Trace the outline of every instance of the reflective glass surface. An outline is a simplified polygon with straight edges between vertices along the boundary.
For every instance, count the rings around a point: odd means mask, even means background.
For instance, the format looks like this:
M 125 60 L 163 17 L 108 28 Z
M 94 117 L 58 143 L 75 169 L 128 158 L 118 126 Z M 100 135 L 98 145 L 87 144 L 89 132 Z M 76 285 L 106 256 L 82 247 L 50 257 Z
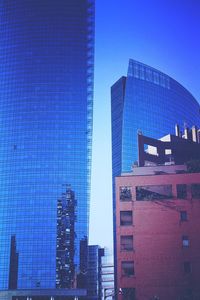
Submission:
M 124 108 L 121 116 L 123 125 L 122 126 L 122 147 L 121 172 L 130 172 L 133 164 L 138 158 L 137 139 L 137 135 L 138 129 L 146 136 L 154 138 L 159 138 L 170 133 L 174 135 L 175 129 L 175 124 L 179 124 L 183 128 L 185 123 L 189 128 L 196 124 L 199 128 L 200 122 L 200 116 L 199 105 L 195 98 L 185 88 L 172 78 L 155 69 L 130 59 L 129 64 L 128 73 L 126 83 L 126 88 L 124 100 Z
M 200 126 L 200 108 L 197 100 L 193 97 L 189 91 L 176 81 L 167 75 L 153 68 L 131 59 L 130 58 L 127 77 L 123 77 L 114 84 L 111 89 L 112 113 L 112 159 L 113 177 L 119 175 L 123 172 L 131 172 L 132 165 L 138 159 L 137 132 L 140 131 L 146 136 L 154 138 L 159 138 L 170 133 L 173 134 L 175 131 L 175 124 L 179 124 L 181 128 L 185 125 L 191 127 L 194 125 Z
M 0 84 L 0 240 L 0 289 L 7 289 L 8 285 L 10 258 L 11 240 L 15 238 L 16 250 L 18 254 L 18 281 L 17 285 L 18 289 L 43 288 L 54 288 L 56 281 L 56 235 L 57 201 L 66 189 L 66 185 L 70 185 L 75 194 L 77 205 L 77 213 L 75 225 L 76 241 L 75 263 L 78 270 L 79 262 L 79 241 L 88 235 L 88 223 L 90 180 L 93 86 L 93 54 L 94 4 L 92 0 L 5 0 L 0 2 L 0 55 L 1 59 Z

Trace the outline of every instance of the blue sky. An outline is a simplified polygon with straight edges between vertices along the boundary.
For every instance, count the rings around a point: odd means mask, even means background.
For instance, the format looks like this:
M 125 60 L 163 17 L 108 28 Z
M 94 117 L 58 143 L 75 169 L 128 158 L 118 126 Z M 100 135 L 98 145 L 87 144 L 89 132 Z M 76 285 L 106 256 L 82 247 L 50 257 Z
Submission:
M 110 87 L 114 82 L 127 73 L 128 61 L 130 57 L 156 68 L 172 77 L 178 81 L 184 86 L 200 101 L 200 0 L 139 0 L 96 0 L 96 34 L 95 57 L 95 75 L 94 110 L 93 153 L 91 206 L 90 223 L 90 243 L 105 246 L 112 247 L 112 201 L 111 160 L 111 129 L 110 106 Z

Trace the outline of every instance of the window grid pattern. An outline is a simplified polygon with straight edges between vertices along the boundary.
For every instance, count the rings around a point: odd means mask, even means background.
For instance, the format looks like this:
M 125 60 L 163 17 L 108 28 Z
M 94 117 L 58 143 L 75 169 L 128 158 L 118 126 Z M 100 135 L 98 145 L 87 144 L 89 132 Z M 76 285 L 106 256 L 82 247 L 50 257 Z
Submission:
M 8 289 L 10 245 L 11 236 L 15 236 L 18 256 L 18 288 L 22 289 L 39 288 L 54 288 L 56 281 L 56 228 L 57 200 L 65 190 L 65 185 L 70 184 L 76 195 L 77 203 L 76 242 L 75 264 L 78 269 L 79 262 L 79 243 L 81 239 L 88 235 L 89 201 L 91 162 L 93 91 L 94 31 L 94 1 L 84 0 L 55 1 L 23 0 L 17 0 L 11 1 L 5 0 L 0 5 L 0 30 L 1 34 L 0 47 L 0 55 L 2 59 L 0 81 L 0 124 L 1 128 L 0 143 L 0 243 L 0 289 Z
M 126 87 L 124 99 L 122 100 L 124 104 L 123 109 L 123 114 L 121 117 L 123 121 L 122 130 L 122 144 L 121 148 L 122 154 L 121 163 L 122 165 L 121 172 L 130 172 L 133 164 L 138 158 L 137 139 L 137 131 L 140 130 L 147 136 L 154 138 L 159 138 L 169 133 L 174 133 L 175 124 L 183 125 L 186 122 L 189 127 L 192 127 L 195 123 L 198 127 L 200 125 L 199 116 L 199 105 L 195 98 L 182 86 L 177 82 L 168 76 L 146 65 L 130 60 L 129 64 L 128 75 L 126 81 Z M 143 80 L 141 73 L 140 69 L 144 70 L 145 77 Z

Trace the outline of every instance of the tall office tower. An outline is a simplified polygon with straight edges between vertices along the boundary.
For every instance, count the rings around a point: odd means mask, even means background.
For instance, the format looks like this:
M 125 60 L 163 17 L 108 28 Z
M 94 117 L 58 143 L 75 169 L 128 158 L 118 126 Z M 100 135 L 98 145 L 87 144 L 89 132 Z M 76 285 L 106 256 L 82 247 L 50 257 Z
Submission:
M 57 200 L 65 190 L 65 185 L 69 183 L 76 196 L 77 206 L 77 218 L 75 224 L 76 237 L 75 242 L 75 255 L 74 262 L 78 274 L 80 241 L 88 235 L 88 224 L 90 189 L 93 89 L 94 26 L 94 0 L 5 0 L 0 2 L 0 55 L 1 59 L 0 90 L 0 198 L 0 290 L 8 290 L 10 273 L 14 269 L 16 273 L 12 280 L 12 289 L 54 289 L 56 285 L 56 250 L 57 222 Z M 18 262 L 11 268 L 11 252 Z
M 131 172 L 132 166 L 137 159 L 138 155 L 137 142 L 137 132 L 140 131 L 145 135 L 157 138 L 173 131 L 176 123 L 181 125 L 186 124 L 191 128 L 195 123 L 199 128 L 200 122 L 200 117 L 199 104 L 191 94 L 180 84 L 172 78 L 153 68 L 138 62 L 131 59 L 129 64 L 127 77 L 120 78 L 111 88 L 112 114 L 112 164 L 113 184 L 114 186 L 114 178 L 124 172 Z M 114 229 L 115 232 L 115 201 L 113 201 Z
M 185 124 L 191 128 L 195 123 L 198 127 L 200 123 L 200 106 L 194 97 L 179 83 L 167 75 L 153 68 L 139 62 L 130 59 L 128 69 L 127 77 L 120 78 L 111 88 L 112 114 L 112 162 L 113 176 L 117 176 L 123 172 L 131 172 L 132 166 L 138 157 L 137 140 L 137 132 L 140 131 L 145 135 L 157 138 L 173 131 L 176 123 L 181 125 Z
M 87 276 L 88 296 L 87 300 L 102 300 L 103 295 L 102 292 L 102 260 L 105 254 L 104 253 L 104 248 L 101 248 L 97 245 L 89 245 L 88 248 L 88 267 Z

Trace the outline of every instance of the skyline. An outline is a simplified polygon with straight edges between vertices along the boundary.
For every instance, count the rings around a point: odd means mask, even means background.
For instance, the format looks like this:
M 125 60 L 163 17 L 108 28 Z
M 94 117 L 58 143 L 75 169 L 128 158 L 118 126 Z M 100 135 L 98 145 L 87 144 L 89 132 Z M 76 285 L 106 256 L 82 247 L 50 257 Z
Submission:
M 5 0 L 6 10 L 3 2 L 0 7 L 2 14 L 1 28 L 3 37 L 1 41 L 2 71 L 1 91 L 2 95 L 1 109 L 2 133 L 1 153 L 2 179 L 2 220 L 10 219 L 1 240 L 4 246 L 2 253 L 4 266 L 9 260 L 9 251 L 4 251 L 9 244 L 11 248 L 10 274 L 14 271 L 14 278 L 9 278 L 10 282 L 15 281 L 14 286 L 9 283 L 10 288 L 16 287 L 16 282 L 18 271 L 18 257 L 26 257 L 26 267 L 19 270 L 20 287 L 23 287 L 24 277 L 28 278 L 26 287 L 37 287 L 52 284 L 55 273 L 55 254 L 53 242 L 60 229 L 55 227 L 56 211 L 53 207 L 59 197 L 64 196 L 65 185 L 72 184 L 72 190 L 75 194 L 73 209 L 80 198 L 77 225 L 79 236 L 76 240 L 76 264 L 79 260 L 79 241 L 86 245 L 85 231 L 87 232 L 88 210 L 87 201 L 83 201 L 89 193 L 89 185 L 92 126 L 92 100 L 93 64 L 88 67 L 85 59 L 88 55 L 86 42 L 93 43 L 90 36 L 83 35 L 88 31 L 87 21 L 83 22 L 85 26 L 83 31 L 79 15 L 75 21 L 76 27 L 72 21 L 65 25 L 71 29 L 66 32 L 63 25 L 67 22 L 61 7 L 54 2 L 29 1 L 34 5 L 34 10 L 26 9 L 29 5 L 24 1 L 11 5 Z M 131 58 L 154 68 L 168 75 L 176 80 L 188 90 L 200 102 L 199 78 L 200 64 L 199 54 L 200 50 L 200 4 L 197 0 L 171 1 L 146 0 L 139 3 L 129 0 L 122 2 L 96 0 L 96 29 L 94 117 L 91 202 L 90 211 L 90 243 L 112 248 L 113 241 L 112 220 L 111 123 L 111 99 L 110 90 L 112 85 L 123 76 L 127 76 L 128 64 Z M 37 273 L 36 268 L 28 268 L 32 264 L 36 266 L 44 264 L 43 270 L 49 267 L 48 276 L 44 277 L 42 271 Z M 91 95 L 87 102 L 82 101 L 82 95 Z M 6 288 L 8 276 L 4 273 L 3 283 Z M 80 4 L 77 8 L 79 14 L 84 0 L 78 0 Z M 72 0 L 66 2 L 62 0 L 65 5 L 77 3 Z M 35 11 L 39 18 L 36 26 L 34 15 Z M 66 44 L 71 47 L 70 52 L 64 51 Z M 79 51 L 75 52 L 73 47 L 78 45 Z M 50 30 L 46 28 L 56 28 L 58 32 Z M 86 44 L 80 49 L 82 40 Z M 68 81 L 64 69 L 69 73 Z M 45 214 L 46 222 L 41 226 Z M 87 170 L 83 166 L 89 163 Z M 65 208 L 65 196 L 62 201 Z M 17 257 L 17 266 L 13 261 Z M 75 218 L 72 211 L 71 220 Z M 66 12 L 71 16 L 70 9 Z M 53 261 L 52 267 L 48 260 Z M 72 34 L 67 36 L 72 28 Z M 91 78 L 86 79 L 86 73 Z M 87 144 L 87 149 L 82 147 Z M 80 102 L 77 106 L 77 98 Z M 50 217 L 54 217 L 54 223 Z M 37 258 L 40 252 L 41 258 Z
M 198 34 L 200 37 L 200 4 L 196 1 L 167 1 L 164 8 L 164 1 L 144 1 L 141 3 L 133 3 L 133 1 L 125 1 L 122 6 L 118 3 L 112 0 L 107 3 L 104 1 L 96 1 L 96 32 L 95 65 L 94 108 L 93 150 L 92 167 L 92 182 L 91 201 L 90 224 L 90 244 L 97 244 L 112 247 L 112 197 L 111 188 L 112 184 L 111 175 L 111 131 L 110 108 L 110 88 L 112 84 L 122 76 L 126 76 L 128 61 L 131 58 L 151 66 L 168 75 L 176 80 L 191 92 L 196 99 L 200 102 L 200 91 L 198 86 L 200 67 L 200 61 L 198 54 L 200 51 L 200 41 L 198 41 Z

